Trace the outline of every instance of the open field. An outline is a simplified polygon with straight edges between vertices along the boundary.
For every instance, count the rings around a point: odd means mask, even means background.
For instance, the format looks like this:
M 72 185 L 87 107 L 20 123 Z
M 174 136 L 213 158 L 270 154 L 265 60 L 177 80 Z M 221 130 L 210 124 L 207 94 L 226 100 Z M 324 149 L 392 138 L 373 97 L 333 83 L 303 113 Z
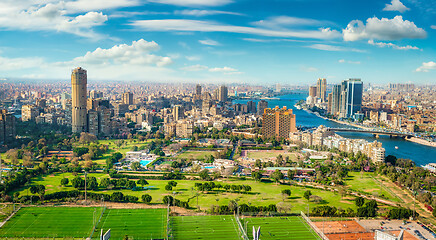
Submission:
M 345 209 L 349 207 L 355 209 L 354 203 L 351 199 L 342 198 L 339 194 L 319 189 L 311 189 L 299 186 L 279 185 L 269 182 L 256 182 L 252 180 L 245 180 L 224 179 L 214 181 L 221 184 L 248 185 L 252 186 L 252 191 L 248 193 L 218 191 L 208 192 L 199 192 L 198 204 L 202 210 L 209 208 L 213 205 L 227 205 L 232 200 L 238 199 L 242 203 L 265 206 L 271 204 L 276 204 L 284 200 L 281 191 L 284 189 L 291 189 L 292 193 L 291 197 L 284 201 L 293 206 L 291 212 L 299 213 L 301 211 L 307 209 L 307 204 L 311 208 L 319 205 L 323 205 L 327 204 Z M 115 190 L 108 190 L 88 191 L 93 192 L 110 194 L 116 191 L 120 191 L 124 194 L 136 196 L 140 198 L 143 194 L 150 194 L 153 198 L 151 203 L 161 203 L 164 196 L 170 194 L 174 191 L 176 198 L 185 201 L 190 199 L 189 204 L 192 208 L 197 206 L 196 198 L 192 198 L 197 192 L 194 186 L 196 182 L 201 182 L 203 181 L 183 180 L 177 180 L 178 185 L 170 193 L 164 189 L 168 182 L 167 180 L 149 180 L 148 190 L 134 191 L 129 189 Z M 46 193 L 51 193 L 63 190 L 75 190 L 70 184 L 65 187 L 59 186 L 62 178 L 62 174 L 54 174 L 43 177 L 39 177 L 32 181 L 32 185 L 37 184 L 42 184 L 46 186 Z M 310 190 L 313 195 L 320 196 L 323 200 L 319 203 L 309 202 L 303 198 L 303 194 L 306 190 Z M 103 178 L 110 177 L 106 174 L 98 173 L 90 173 L 89 176 L 96 176 L 98 183 Z M 27 195 L 29 186 L 20 188 L 20 196 Z M 70 173 L 65 173 L 64 176 L 72 179 L 75 177 Z M 35 199 L 38 198 L 35 194 Z
M 317 235 L 304 220 L 299 217 L 296 216 L 292 217 L 263 217 L 249 218 L 241 219 L 241 223 L 247 227 L 247 234 L 250 240 L 254 237 L 252 232 L 253 226 L 257 229 L 260 225 L 261 231 L 260 239 L 266 240 L 270 239 L 279 240 L 291 239 L 300 240 L 316 240 L 320 239 Z
M 93 227 L 93 217 L 97 218 L 100 216 L 102 209 L 100 208 L 72 207 L 23 207 L 0 229 L 0 236 L 5 237 L 41 238 L 85 238 L 90 235 Z
M 111 229 L 111 239 L 122 239 L 126 234 L 131 239 L 164 239 L 166 235 L 167 213 L 167 209 L 106 209 L 100 222 L 97 226 L 92 239 L 98 239 L 102 228 L 104 233 L 109 229 Z
M 186 151 L 182 153 L 176 156 L 178 157 L 175 158 L 180 159 L 189 159 L 198 160 L 202 160 L 211 155 L 214 155 L 216 151 Z
M 278 155 L 282 155 L 284 160 L 287 156 L 289 157 L 291 161 L 297 161 L 297 153 L 291 152 L 289 152 L 285 150 L 243 150 L 241 154 L 242 157 L 246 157 L 254 159 L 261 159 L 266 160 L 274 158 L 275 159 Z
M 236 221 L 234 216 L 228 215 L 222 215 L 220 216 L 179 216 L 171 218 L 171 227 L 174 239 L 177 240 L 203 239 L 214 240 L 219 240 L 223 239 L 230 240 L 236 240 L 240 239 L 239 232 Z
M 346 186 L 348 186 L 350 190 L 367 193 L 373 195 L 377 197 L 382 196 L 387 199 L 396 202 L 402 201 L 395 195 L 388 191 L 382 183 L 382 185 L 373 178 L 373 173 L 367 172 L 362 174 L 359 172 L 348 172 L 349 177 L 345 181 Z

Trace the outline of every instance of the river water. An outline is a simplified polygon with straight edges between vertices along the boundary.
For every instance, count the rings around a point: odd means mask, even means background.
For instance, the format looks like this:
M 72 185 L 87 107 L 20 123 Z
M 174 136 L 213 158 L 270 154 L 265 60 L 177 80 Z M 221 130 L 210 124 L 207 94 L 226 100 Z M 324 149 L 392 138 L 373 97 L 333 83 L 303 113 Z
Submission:
M 383 146 L 386 150 L 386 155 L 394 155 L 398 158 L 404 158 L 413 160 L 418 166 L 427 164 L 432 162 L 436 163 L 436 148 L 419 144 L 405 140 L 401 138 L 389 138 L 389 136 L 381 136 L 377 140 L 372 134 L 364 133 L 337 133 L 340 135 L 347 138 L 360 139 L 364 139 L 371 142 L 375 140 L 382 142 Z M 304 93 L 296 93 L 287 95 L 279 96 L 277 101 L 276 99 L 266 100 L 270 108 L 277 106 L 281 108 L 284 106 L 291 108 L 296 116 L 296 125 L 301 126 L 310 127 L 322 125 L 329 127 L 350 127 L 348 126 L 318 117 L 315 115 L 302 110 L 298 110 L 293 106 L 301 99 L 305 100 L 308 94 Z M 249 100 L 236 100 L 232 103 L 247 103 Z M 260 100 L 254 99 L 251 101 L 257 102 Z M 397 145 L 398 149 L 394 149 Z

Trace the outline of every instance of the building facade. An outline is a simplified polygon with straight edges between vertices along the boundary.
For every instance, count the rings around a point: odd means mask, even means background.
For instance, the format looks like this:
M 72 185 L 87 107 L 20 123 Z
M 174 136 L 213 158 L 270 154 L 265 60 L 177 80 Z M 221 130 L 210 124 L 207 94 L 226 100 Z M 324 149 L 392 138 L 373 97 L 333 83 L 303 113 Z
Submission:
M 288 109 L 284 106 L 281 110 L 278 106 L 273 109 L 267 108 L 264 110 L 262 128 L 263 136 L 268 137 L 285 138 L 289 138 L 290 132 L 297 132 L 296 125 L 296 120 L 294 115 L 292 109 Z
M 86 132 L 87 128 L 87 71 L 79 67 L 72 71 L 71 77 L 72 89 L 72 132 L 75 133 Z

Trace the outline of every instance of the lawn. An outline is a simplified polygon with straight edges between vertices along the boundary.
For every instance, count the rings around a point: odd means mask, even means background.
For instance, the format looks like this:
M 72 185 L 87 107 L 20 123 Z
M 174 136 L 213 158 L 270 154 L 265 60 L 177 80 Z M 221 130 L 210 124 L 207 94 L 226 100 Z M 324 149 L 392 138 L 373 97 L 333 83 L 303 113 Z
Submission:
M 275 158 L 279 155 L 282 155 L 284 160 L 287 156 L 289 157 L 291 161 L 295 161 L 297 160 L 297 156 L 296 153 L 290 152 L 283 150 L 244 150 L 245 152 L 245 156 L 249 158 L 256 159 L 265 159 L 263 160 Z
M 377 197 L 382 197 L 392 201 L 399 202 L 401 201 L 397 196 L 388 191 L 386 187 L 382 184 L 378 182 L 373 178 L 374 174 L 369 172 L 365 172 L 362 174 L 359 172 L 348 172 L 349 177 L 345 181 L 346 186 L 348 186 L 350 190 L 367 193 L 373 195 Z
M 97 226 L 92 239 L 98 239 L 102 228 L 104 233 L 109 229 L 111 229 L 111 239 L 122 239 L 126 234 L 129 239 L 163 239 L 166 237 L 167 209 L 106 209 L 100 222 Z
M 261 217 L 249 218 L 241 219 L 241 223 L 247 228 L 247 234 L 249 239 L 253 239 L 253 225 L 257 231 L 260 225 L 260 233 L 261 231 L 260 239 L 265 240 L 273 239 L 276 240 L 288 239 L 303 240 L 316 240 L 320 239 L 314 231 L 310 227 L 301 217 L 294 216 L 292 217 Z
M 183 216 L 171 217 L 171 226 L 172 234 L 175 240 L 205 239 L 212 240 L 219 240 L 223 239 L 230 240 L 237 240 L 241 239 L 239 233 L 236 221 L 234 216 L 228 215 L 221 215 L 219 216 Z
M 180 159 L 187 159 L 198 160 L 202 160 L 211 155 L 215 155 L 213 154 L 217 151 L 186 151 L 182 153 L 176 156 L 178 157 L 175 158 Z
M 93 226 L 93 218 L 94 216 L 97 220 L 101 213 L 102 208 L 72 207 L 22 207 L 0 230 L 0 236 L 5 237 L 41 238 L 85 238 L 90 236 Z
M 285 202 L 292 206 L 291 212 L 298 213 L 307 209 L 308 203 L 310 208 L 320 205 L 327 204 L 345 209 L 349 207 L 356 209 L 353 201 L 343 198 L 339 194 L 329 191 L 318 189 L 311 189 L 299 186 L 282 185 L 269 182 L 256 182 L 252 180 L 245 180 L 226 179 L 215 181 L 215 183 L 241 185 L 251 185 L 252 191 L 248 193 L 218 191 L 208 192 L 199 192 L 198 205 L 201 210 L 208 209 L 213 205 L 227 205 L 232 200 L 239 199 L 240 203 L 265 206 L 271 204 L 276 204 L 283 201 L 283 197 L 281 191 L 285 189 L 291 189 L 292 193 L 290 198 L 285 199 Z M 185 201 L 189 201 L 190 207 L 197 207 L 197 199 L 192 197 L 198 192 L 194 186 L 196 182 L 202 182 L 204 181 L 184 180 L 177 180 L 178 185 L 171 191 L 166 191 L 165 186 L 169 182 L 166 180 L 147 180 L 149 183 L 148 190 L 134 191 L 129 189 L 115 190 L 108 190 L 88 191 L 94 192 L 110 194 L 116 191 L 120 191 L 124 194 L 136 196 L 140 198 L 144 194 L 150 194 L 152 197 L 152 203 L 162 203 L 162 199 L 166 195 L 175 193 L 175 198 Z M 42 184 L 46 186 L 46 193 L 52 193 L 57 191 L 74 190 L 71 183 L 65 187 L 59 185 L 62 178 L 62 174 L 52 174 L 32 180 L 32 185 L 38 184 Z M 323 201 L 320 203 L 309 202 L 303 198 L 303 194 L 306 190 L 310 190 L 313 194 L 321 197 Z M 106 174 L 96 173 L 90 173 L 89 176 L 96 176 L 98 183 L 103 178 L 110 177 Z M 27 195 L 29 186 L 20 189 L 20 196 Z M 69 173 L 63 175 L 71 180 L 74 176 Z

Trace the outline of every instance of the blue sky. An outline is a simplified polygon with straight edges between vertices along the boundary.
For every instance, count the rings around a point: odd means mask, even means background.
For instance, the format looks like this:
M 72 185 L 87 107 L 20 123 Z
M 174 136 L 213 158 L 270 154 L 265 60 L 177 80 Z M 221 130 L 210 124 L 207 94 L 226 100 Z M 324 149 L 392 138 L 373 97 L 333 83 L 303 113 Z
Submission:
M 376 0 L 360 1 L 338 0 L 130 0 L 19 0 L 1 0 L 0 5 L 0 78 L 24 79 L 56 79 L 68 81 L 71 69 L 79 65 L 88 70 L 88 80 L 138 80 L 162 82 L 239 83 L 266 84 L 312 84 L 320 77 L 324 77 L 332 84 L 347 78 L 361 78 L 365 83 L 382 84 L 393 82 L 428 84 L 436 84 L 436 0 Z

